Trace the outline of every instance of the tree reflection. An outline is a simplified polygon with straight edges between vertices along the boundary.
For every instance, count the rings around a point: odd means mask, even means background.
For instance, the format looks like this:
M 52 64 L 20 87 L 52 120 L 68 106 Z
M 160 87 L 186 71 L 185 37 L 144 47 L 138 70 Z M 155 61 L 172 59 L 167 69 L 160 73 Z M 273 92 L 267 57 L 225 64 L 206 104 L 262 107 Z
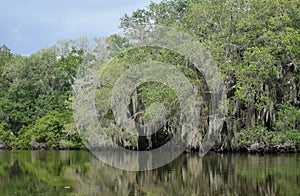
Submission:
M 114 168 L 98 160 L 92 155 L 85 151 L 22 151 L 10 152 L 2 151 L 0 154 L 0 185 L 3 195 L 29 194 L 42 195 L 59 195 L 63 194 L 88 195 L 300 195 L 300 156 L 296 154 L 288 155 L 267 155 L 261 156 L 257 155 L 221 154 L 209 154 L 203 157 L 192 154 L 184 154 L 166 166 L 154 170 L 133 172 Z

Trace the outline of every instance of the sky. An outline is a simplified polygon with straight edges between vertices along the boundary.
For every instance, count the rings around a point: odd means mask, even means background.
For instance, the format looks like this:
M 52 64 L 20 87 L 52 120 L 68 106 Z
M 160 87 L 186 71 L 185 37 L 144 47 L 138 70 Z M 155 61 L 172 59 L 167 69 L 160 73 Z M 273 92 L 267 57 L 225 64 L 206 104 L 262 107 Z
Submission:
M 81 36 L 85 36 L 91 39 L 95 37 L 103 37 L 122 31 L 118 28 L 120 19 L 125 13 L 129 14 L 138 9 L 145 8 L 150 2 L 150 0 L 0 0 L 0 45 L 5 44 L 13 53 L 25 55 L 29 55 L 38 51 L 43 48 L 53 45 L 59 40 L 64 40 L 75 39 Z M 152 2 L 160 2 L 160 0 L 152 0 Z

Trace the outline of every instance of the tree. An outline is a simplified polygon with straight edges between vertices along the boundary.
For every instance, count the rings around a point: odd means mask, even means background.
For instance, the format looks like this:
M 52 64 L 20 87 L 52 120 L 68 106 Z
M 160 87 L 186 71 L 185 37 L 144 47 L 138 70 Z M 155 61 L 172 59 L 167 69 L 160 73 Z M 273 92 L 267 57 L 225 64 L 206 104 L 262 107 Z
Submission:
M 227 84 L 229 103 L 228 119 L 225 124 L 223 132 L 223 139 L 219 141 L 220 149 L 233 149 L 235 145 L 235 134 L 244 129 L 254 130 L 261 126 L 270 131 L 280 131 L 275 127 L 280 115 L 281 104 L 287 103 L 291 104 L 285 112 L 298 110 L 300 106 L 299 86 L 300 82 L 299 61 L 300 40 L 299 19 L 299 4 L 296 0 L 290 1 L 270 1 L 262 2 L 257 0 L 245 1 L 233 1 L 229 0 L 215 1 L 195 0 L 191 1 L 179 0 L 173 1 L 163 1 L 159 3 L 151 3 L 146 9 L 134 11 L 131 16 L 125 15 L 121 20 L 121 27 L 126 31 L 132 31 L 136 26 L 151 25 L 168 25 L 182 30 L 195 36 L 211 53 L 224 74 L 224 78 Z M 283 122 L 279 121 L 284 124 L 290 121 Z
M 71 110 L 68 103 L 72 94 L 72 88 L 78 67 L 82 62 L 84 53 L 83 49 L 73 47 L 65 56 L 57 56 L 55 47 L 47 48 L 29 56 L 12 55 L 7 48 L 3 47 L 1 50 L 1 61 L 4 64 L 0 66 L 1 71 L 0 82 L 0 123 L 2 126 L 3 137 L 7 138 L 7 145 L 10 146 L 22 139 L 23 136 L 20 130 L 25 129 L 24 127 L 34 127 L 38 120 L 45 117 L 49 114 L 53 115 L 52 111 L 59 111 L 53 114 L 59 115 L 61 111 L 68 111 L 68 118 L 70 118 Z M 48 130 L 42 130 L 46 132 L 50 130 L 52 135 L 57 127 L 54 126 Z M 14 141 L 10 141 L 10 135 L 14 137 Z M 56 143 L 57 141 L 50 140 L 49 143 Z M 70 129 L 72 122 L 67 122 Z M 49 148 L 54 144 L 47 144 Z M 50 118 L 46 118 L 45 121 L 50 120 Z M 22 148 L 22 145 L 17 146 Z

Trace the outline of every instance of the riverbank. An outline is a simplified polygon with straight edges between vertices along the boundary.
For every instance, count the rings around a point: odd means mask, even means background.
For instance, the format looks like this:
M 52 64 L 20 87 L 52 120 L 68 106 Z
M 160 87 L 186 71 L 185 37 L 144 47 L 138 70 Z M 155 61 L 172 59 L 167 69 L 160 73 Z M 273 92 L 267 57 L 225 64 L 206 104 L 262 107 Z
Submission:
M 252 143 L 254 144 L 250 144 L 237 147 L 228 149 L 221 148 L 223 147 L 219 145 L 212 146 L 214 147 L 208 152 L 211 153 L 225 154 L 230 153 L 237 153 L 248 154 L 246 153 L 255 154 L 272 154 L 293 153 L 300 153 L 300 148 L 296 148 L 296 147 L 285 143 L 281 144 L 272 145 L 268 145 L 264 143 Z M 37 151 L 64 150 L 84 150 L 89 151 L 89 149 L 84 146 L 80 147 L 56 148 L 46 148 L 44 144 L 34 142 L 32 148 L 27 149 L 17 148 L 7 147 L 3 146 L 1 142 L 0 143 L 0 150 L 10 151 L 19 150 L 32 150 Z M 191 148 L 192 149 L 188 149 L 183 153 L 193 154 L 197 154 L 200 152 L 199 149 Z M 128 149 L 131 150 L 133 149 Z

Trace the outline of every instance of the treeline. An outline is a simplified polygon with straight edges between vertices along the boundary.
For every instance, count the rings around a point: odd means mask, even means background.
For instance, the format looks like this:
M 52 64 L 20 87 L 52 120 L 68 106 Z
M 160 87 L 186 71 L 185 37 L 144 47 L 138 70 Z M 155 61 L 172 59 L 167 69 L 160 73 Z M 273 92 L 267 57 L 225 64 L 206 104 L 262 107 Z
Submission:
M 145 9 L 141 9 L 121 18 L 121 28 L 127 33 L 132 33 L 132 29 L 147 25 L 164 25 L 176 28 L 197 38 L 200 43 L 207 48 L 222 71 L 226 85 L 229 102 L 228 112 L 221 135 L 216 143 L 214 150 L 219 151 L 233 151 L 237 150 L 258 151 L 296 151 L 300 149 L 300 28 L 300 3 L 296 0 L 268 1 L 251 0 L 247 1 L 215 0 L 210 1 L 200 0 L 172 0 L 159 3 L 152 3 Z M 72 86 L 79 66 L 86 61 L 92 61 L 102 67 L 110 57 L 115 56 L 114 60 L 108 62 L 121 70 L 109 69 L 105 79 L 117 77 L 119 73 L 128 62 L 140 62 L 144 59 L 151 59 L 174 64 L 200 89 L 205 89 L 205 85 L 201 80 L 200 73 L 196 73 L 190 64 L 173 51 L 168 51 L 149 47 L 118 53 L 130 46 L 130 42 L 124 36 L 112 35 L 104 39 L 95 39 L 94 48 L 89 49 L 87 40 L 81 38 L 76 41 L 60 42 L 29 56 L 13 55 L 5 45 L 0 48 L 0 139 L 2 148 L 19 148 L 23 149 L 46 148 L 82 148 L 83 144 L 76 130 L 72 115 Z M 152 103 L 161 101 L 170 112 L 167 118 L 167 125 L 151 138 L 140 138 L 132 137 L 116 126 L 111 111 L 101 121 L 106 123 L 107 131 L 113 138 L 117 138 L 118 144 L 125 147 L 139 149 L 154 148 L 168 141 L 176 128 L 180 125 L 176 111 L 177 101 L 173 91 L 162 85 L 149 83 L 140 86 L 131 98 L 132 102 L 130 110 L 131 114 L 137 122 L 141 122 L 149 115 L 146 108 Z M 113 87 L 104 85 L 96 93 L 96 105 L 101 113 L 101 106 L 106 104 Z M 190 145 L 190 149 L 199 149 L 201 144 L 201 137 L 197 137 Z M 207 132 L 209 124 L 204 122 L 199 129 L 200 136 Z M 205 103 L 209 101 L 207 97 L 201 97 Z
M 259 152 L 272 151 L 297 151 L 300 147 L 300 72 L 299 68 L 300 62 L 300 22 L 300 3 L 295 0 L 290 1 L 286 0 L 278 1 L 269 0 L 265 1 L 255 0 L 246 1 L 242 0 L 233 1 L 229 0 L 174 0 L 172 1 L 163 1 L 159 4 L 151 3 L 148 8 L 135 11 L 132 15 L 125 15 L 121 21 L 121 27 L 129 32 L 138 26 L 149 25 L 164 25 L 174 27 L 194 36 L 207 48 L 222 71 L 227 88 L 227 97 L 229 101 L 228 111 L 221 136 L 213 149 L 220 151 L 229 151 L 242 150 Z M 209 129 L 206 123 L 199 131 L 205 133 Z M 193 149 L 199 146 L 190 144 Z
M 71 100 L 72 92 L 72 85 L 76 76 L 78 65 L 82 62 L 84 51 L 78 48 L 69 46 L 63 47 L 54 46 L 40 51 L 29 56 L 24 56 L 13 54 L 4 44 L 0 49 L 0 68 L 1 72 L 0 83 L 0 134 L 1 148 L 32 149 L 45 149 L 52 148 L 56 149 L 65 148 L 82 148 L 82 142 L 78 135 L 73 121 Z M 58 49 L 65 49 L 63 53 Z

